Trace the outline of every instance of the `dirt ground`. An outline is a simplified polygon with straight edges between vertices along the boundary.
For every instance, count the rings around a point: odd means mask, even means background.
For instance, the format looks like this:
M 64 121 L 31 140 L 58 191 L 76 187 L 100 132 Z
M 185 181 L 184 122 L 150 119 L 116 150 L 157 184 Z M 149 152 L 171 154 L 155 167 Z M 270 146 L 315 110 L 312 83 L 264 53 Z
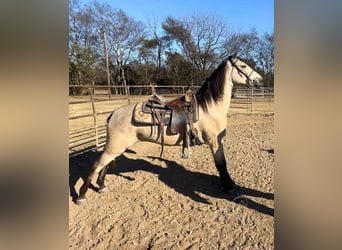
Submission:
M 89 152 L 70 158 L 69 237 L 69 249 L 76 249 L 270 249 L 274 249 L 274 115 L 263 115 L 233 114 L 228 116 L 227 134 L 224 148 L 230 174 L 240 188 L 241 197 L 235 198 L 222 192 L 217 171 L 209 148 L 205 145 L 192 147 L 190 159 L 180 159 L 180 147 L 165 147 L 163 159 L 159 159 L 160 145 L 142 142 L 134 145 L 121 156 L 116 167 L 109 170 L 106 179 L 107 192 L 99 194 L 94 187 L 87 192 L 87 204 L 79 206 L 74 203 L 72 198 L 78 190 L 87 171 L 99 152 Z

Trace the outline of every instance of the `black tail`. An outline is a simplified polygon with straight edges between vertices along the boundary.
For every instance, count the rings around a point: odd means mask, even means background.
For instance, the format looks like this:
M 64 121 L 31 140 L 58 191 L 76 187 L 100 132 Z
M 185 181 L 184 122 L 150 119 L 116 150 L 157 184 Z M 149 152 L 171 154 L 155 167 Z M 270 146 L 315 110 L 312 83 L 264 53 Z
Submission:
M 108 117 L 106 121 L 106 124 L 108 124 L 108 123 L 114 112 L 114 110 Z

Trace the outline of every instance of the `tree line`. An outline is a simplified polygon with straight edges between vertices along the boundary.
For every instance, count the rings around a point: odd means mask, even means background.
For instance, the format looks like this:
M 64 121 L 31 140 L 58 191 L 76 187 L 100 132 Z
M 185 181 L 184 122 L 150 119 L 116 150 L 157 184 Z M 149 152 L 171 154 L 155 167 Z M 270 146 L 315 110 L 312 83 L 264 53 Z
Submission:
M 235 52 L 264 76 L 264 86 L 274 87 L 274 34 L 265 33 L 261 35 L 254 29 L 248 32 L 241 32 L 233 31 L 228 25 L 217 16 L 208 14 L 196 14 L 180 18 L 169 16 L 159 23 L 156 19 L 148 20 L 144 23 L 128 16 L 123 10 L 114 8 L 107 3 L 102 3 L 95 1 L 84 5 L 77 0 L 71 0 L 69 8 L 69 84 L 76 85 L 103 84 L 120 85 L 150 84 L 167 85 L 184 85 L 193 86 L 200 85 L 223 60 Z

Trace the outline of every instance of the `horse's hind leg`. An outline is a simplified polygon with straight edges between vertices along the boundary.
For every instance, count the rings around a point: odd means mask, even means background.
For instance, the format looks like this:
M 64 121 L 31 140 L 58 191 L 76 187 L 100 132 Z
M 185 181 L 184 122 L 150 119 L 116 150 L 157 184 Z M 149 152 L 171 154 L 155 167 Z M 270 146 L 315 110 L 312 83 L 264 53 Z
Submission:
M 113 161 L 102 169 L 99 174 L 96 182 L 98 184 L 99 188 L 98 192 L 99 191 L 101 193 L 105 191 L 106 189 L 106 187 L 104 183 L 105 181 L 105 177 L 110 166 L 114 167 L 116 163 L 115 162 L 115 158 Z
M 100 171 L 102 171 L 100 176 L 102 176 L 100 179 L 100 185 L 101 183 L 103 188 L 104 184 L 104 179 L 106 172 L 106 170 L 104 170 L 107 166 L 117 155 L 112 153 L 108 152 L 105 150 L 101 155 L 99 159 L 94 163 L 86 180 L 83 184 L 80 189 L 78 198 L 76 199 L 77 204 L 81 204 L 85 199 L 85 195 L 95 175 L 100 173 Z

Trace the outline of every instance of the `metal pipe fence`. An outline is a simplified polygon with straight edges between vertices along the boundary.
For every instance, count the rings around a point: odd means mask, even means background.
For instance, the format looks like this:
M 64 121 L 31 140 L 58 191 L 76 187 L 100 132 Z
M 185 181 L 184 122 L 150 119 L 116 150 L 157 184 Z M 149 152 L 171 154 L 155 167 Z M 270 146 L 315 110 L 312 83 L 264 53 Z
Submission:
M 106 136 L 106 120 L 109 114 L 115 109 L 123 105 L 143 101 L 154 93 L 161 94 L 168 98 L 185 94 L 189 86 L 165 86 L 151 85 L 111 86 L 111 91 L 109 91 L 108 86 L 100 85 L 69 85 L 69 155 L 75 155 L 90 150 L 98 148 L 104 145 Z M 262 88 L 258 89 L 250 88 L 234 88 L 232 96 L 229 114 L 240 113 L 274 113 L 274 92 L 273 88 Z M 191 88 L 195 93 L 200 86 L 195 86 Z

